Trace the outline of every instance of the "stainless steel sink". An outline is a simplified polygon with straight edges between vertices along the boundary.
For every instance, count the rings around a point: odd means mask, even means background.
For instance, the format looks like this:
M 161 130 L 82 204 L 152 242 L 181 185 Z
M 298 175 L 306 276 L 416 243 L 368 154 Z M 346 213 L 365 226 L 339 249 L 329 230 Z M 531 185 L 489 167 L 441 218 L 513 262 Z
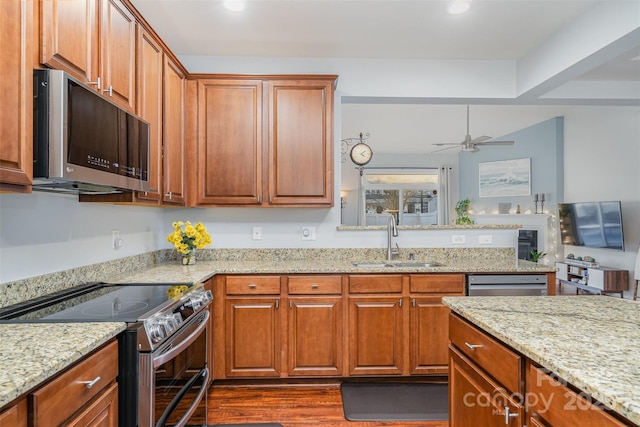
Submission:
M 351 262 L 354 266 L 362 268 L 414 268 L 437 267 L 442 266 L 442 264 L 431 262 Z

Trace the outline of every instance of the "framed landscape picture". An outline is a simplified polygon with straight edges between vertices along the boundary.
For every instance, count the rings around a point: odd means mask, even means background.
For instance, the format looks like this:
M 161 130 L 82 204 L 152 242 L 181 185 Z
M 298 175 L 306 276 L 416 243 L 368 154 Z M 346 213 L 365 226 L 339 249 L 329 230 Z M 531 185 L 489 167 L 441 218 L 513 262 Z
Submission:
M 531 194 L 531 158 L 518 159 L 479 163 L 479 197 L 527 196 Z

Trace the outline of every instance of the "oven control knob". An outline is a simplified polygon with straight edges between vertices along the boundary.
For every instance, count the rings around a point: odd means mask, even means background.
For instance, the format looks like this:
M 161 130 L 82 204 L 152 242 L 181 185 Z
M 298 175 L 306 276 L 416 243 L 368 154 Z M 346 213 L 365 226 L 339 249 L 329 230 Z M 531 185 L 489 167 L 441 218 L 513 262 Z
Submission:
M 160 323 L 150 322 L 147 326 L 147 330 L 150 338 L 152 342 L 157 343 L 161 341 L 166 337 L 165 333 L 161 327 Z

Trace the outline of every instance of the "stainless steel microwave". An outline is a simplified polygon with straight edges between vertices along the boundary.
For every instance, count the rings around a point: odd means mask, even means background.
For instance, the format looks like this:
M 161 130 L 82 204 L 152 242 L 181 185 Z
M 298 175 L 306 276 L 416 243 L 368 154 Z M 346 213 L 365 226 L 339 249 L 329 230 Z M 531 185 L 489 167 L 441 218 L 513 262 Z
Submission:
M 126 190 L 149 191 L 149 124 L 143 120 L 113 103 L 103 96 L 63 71 L 34 69 L 34 139 L 33 190 L 82 194 L 111 193 Z

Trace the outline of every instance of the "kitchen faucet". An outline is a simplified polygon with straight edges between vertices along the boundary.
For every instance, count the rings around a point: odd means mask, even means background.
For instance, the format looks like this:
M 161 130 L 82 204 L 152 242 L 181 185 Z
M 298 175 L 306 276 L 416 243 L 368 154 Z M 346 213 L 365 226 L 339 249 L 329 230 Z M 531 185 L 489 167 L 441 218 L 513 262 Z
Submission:
M 392 260 L 394 255 L 399 255 L 400 253 L 399 247 L 396 242 L 396 249 L 392 248 L 392 237 L 398 237 L 398 232 L 396 224 L 395 216 L 393 214 L 389 214 L 388 221 L 387 238 L 388 236 L 387 243 L 387 260 L 390 261 Z

